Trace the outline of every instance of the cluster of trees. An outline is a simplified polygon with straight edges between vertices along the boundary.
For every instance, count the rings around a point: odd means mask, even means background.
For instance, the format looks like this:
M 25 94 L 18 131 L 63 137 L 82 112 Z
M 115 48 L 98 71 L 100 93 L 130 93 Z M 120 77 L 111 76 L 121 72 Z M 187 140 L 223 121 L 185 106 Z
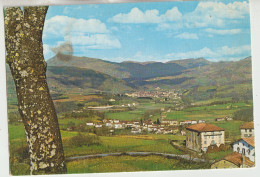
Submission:
M 69 139 L 69 143 L 67 143 L 71 146 L 74 146 L 78 147 L 85 146 L 96 145 L 100 145 L 101 143 L 101 142 L 100 138 L 96 135 L 87 135 L 79 133 L 78 135 L 73 137 Z
M 148 120 L 149 119 L 151 115 L 161 114 L 161 109 L 153 109 L 151 110 L 145 111 L 143 118 L 144 120 Z
M 247 121 L 245 122 L 253 121 L 253 107 L 248 107 L 250 108 L 243 109 L 236 111 L 233 115 L 233 119 L 236 120 Z

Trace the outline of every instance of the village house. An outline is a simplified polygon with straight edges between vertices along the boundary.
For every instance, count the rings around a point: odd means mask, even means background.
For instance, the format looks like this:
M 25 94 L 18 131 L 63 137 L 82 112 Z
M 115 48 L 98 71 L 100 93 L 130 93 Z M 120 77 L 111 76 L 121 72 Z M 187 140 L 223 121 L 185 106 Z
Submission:
M 128 121 L 126 124 L 126 127 L 128 127 L 132 128 L 134 124 L 132 121 Z
M 152 127 L 153 123 L 152 121 L 144 121 L 143 124 L 143 126 L 150 127 Z
M 114 123 L 118 123 L 121 122 L 117 119 L 114 119 L 113 122 Z
M 224 129 L 214 125 L 205 123 L 201 123 L 199 124 L 191 125 L 186 128 L 186 147 L 195 151 L 199 151 L 198 152 L 202 151 L 206 152 L 209 145 L 217 145 L 218 147 L 222 144 L 225 144 L 225 131 Z
M 140 122 L 134 122 L 133 127 L 136 128 L 140 128 L 141 127 Z
M 178 125 L 178 121 L 177 120 L 163 119 L 162 118 L 161 123 L 167 123 L 172 126 L 177 126 Z
M 182 121 L 181 120 L 180 125 L 188 125 L 192 124 L 192 121 L 190 120 L 184 120 L 186 121 Z
M 225 121 L 225 118 L 216 118 L 215 121 Z
M 132 128 L 131 133 L 136 134 L 141 133 L 141 129 L 139 128 Z
M 233 148 L 233 152 L 237 152 L 243 155 L 248 158 L 253 162 L 255 161 L 255 148 L 254 137 L 249 137 L 251 138 L 243 138 L 239 140 L 234 142 L 235 143 L 232 143 Z
M 192 124 L 197 124 L 197 121 L 196 120 L 192 120 L 191 123 Z
M 93 126 L 96 125 L 92 122 L 87 122 L 86 125 L 89 126 Z
M 228 121 L 232 121 L 234 119 L 232 118 L 227 116 L 226 118 L 225 116 L 225 120 Z
M 164 134 L 174 134 L 178 133 L 179 130 L 178 127 L 165 127 L 163 133 Z
M 105 125 L 107 127 L 113 127 L 113 124 L 110 122 L 106 122 Z
M 254 123 L 252 122 L 248 122 L 244 123 L 244 124 L 240 126 L 241 138 L 254 137 Z
M 114 126 L 115 129 L 122 129 L 123 128 L 122 123 L 118 122 L 119 123 L 115 123 Z
M 168 123 L 160 123 L 160 127 L 167 127 L 171 124 Z
M 211 169 L 215 169 L 232 168 L 249 168 L 254 166 L 254 162 L 250 161 L 247 157 L 243 157 L 240 153 L 234 152 L 230 154 L 219 160 L 215 162 L 211 165 Z
M 102 126 L 103 125 L 99 123 L 94 126 L 97 128 L 101 128 Z

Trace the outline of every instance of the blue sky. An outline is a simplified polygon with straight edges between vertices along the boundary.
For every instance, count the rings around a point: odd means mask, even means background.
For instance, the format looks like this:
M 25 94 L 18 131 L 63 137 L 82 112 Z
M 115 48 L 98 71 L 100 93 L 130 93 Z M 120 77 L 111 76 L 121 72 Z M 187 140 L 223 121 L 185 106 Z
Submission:
M 251 55 L 250 36 L 249 2 L 244 0 L 226 0 L 224 1 L 217 0 L 213 1 L 158 2 L 142 3 L 102 4 L 77 5 L 69 6 L 50 6 L 47 13 L 43 34 L 44 54 L 46 60 L 55 55 L 54 51 L 61 45 L 65 43 L 72 43 L 75 56 L 82 56 L 98 58 L 116 62 L 129 61 L 158 61 L 165 62 L 171 60 L 202 57 L 212 61 L 234 61 L 242 59 Z

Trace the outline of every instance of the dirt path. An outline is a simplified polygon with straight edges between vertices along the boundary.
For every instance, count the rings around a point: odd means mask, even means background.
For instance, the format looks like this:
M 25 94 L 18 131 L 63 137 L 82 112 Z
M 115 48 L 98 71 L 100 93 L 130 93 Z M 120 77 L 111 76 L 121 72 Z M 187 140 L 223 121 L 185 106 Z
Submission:
M 203 159 L 197 158 L 191 158 L 190 155 L 186 154 L 185 155 L 173 154 L 162 153 L 152 152 L 128 152 L 126 153 L 107 153 L 103 154 L 87 155 L 83 156 L 71 157 L 66 158 L 66 161 L 80 160 L 85 159 L 93 158 L 97 158 L 111 156 L 119 156 L 123 155 L 134 156 L 141 156 L 156 155 L 168 158 L 178 158 L 182 159 L 189 160 L 196 162 L 207 162 Z

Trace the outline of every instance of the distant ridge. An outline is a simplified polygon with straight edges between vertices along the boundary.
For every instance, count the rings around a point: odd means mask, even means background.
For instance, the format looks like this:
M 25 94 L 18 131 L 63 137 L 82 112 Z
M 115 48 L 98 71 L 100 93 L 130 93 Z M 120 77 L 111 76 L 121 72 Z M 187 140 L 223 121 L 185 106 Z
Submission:
M 211 64 L 212 63 L 202 58 L 197 59 L 175 60 L 164 63 L 162 62 L 150 61 L 146 62 L 126 61 L 119 63 L 93 58 L 85 57 L 80 57 L 72 56 L 71 60 L 67 61 L 63 60 L 60 55 L 57 55 L 47 61 L 48 66 L 71 66 L 81 68 L 90 69 L 107 74 L 113 77 L 124 79 L 128 78 L 131 79 L 141 79 L 154 77 L 169 76 L 174 75 L 182 71 L 190 68 L 194 68 Z

